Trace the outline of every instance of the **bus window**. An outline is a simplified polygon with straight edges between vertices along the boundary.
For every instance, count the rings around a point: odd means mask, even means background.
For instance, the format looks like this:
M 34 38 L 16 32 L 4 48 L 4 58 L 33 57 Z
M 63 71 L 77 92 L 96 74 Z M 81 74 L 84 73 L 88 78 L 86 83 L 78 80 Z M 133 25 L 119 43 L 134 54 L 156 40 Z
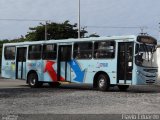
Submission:
M 46 60 L 52 59 L 50 60 L 55 60 L 57 55 L 57 45 L 55 44 L 46 44 L 48 45 L 43 45 L 43 52 L 42 57 L 45 61 Z
M 115 42 L 113 41 L 102 41 L 100 42 L 95 42 L 94 45 L 94 58 L 103 58 L 101 59 L 106 58 L 114 58 L 115 54 Z
M 4 52 L 4 56 L 6 60 L 14 60 L 15 58 L 15 47 L 13 46 L 7 46 L 9 47 L 5 47 Z
M 74 46 L 74 58 L 77 59 L 91 59 L 92 57 L 92 42 L 85 42 L 81 43 L 75 43 Z
M 36 60 L 41 59 L 41 50 L 42 46 L 40 45 L 31 45 L 29 46 L 28 59 L 32 60 Z

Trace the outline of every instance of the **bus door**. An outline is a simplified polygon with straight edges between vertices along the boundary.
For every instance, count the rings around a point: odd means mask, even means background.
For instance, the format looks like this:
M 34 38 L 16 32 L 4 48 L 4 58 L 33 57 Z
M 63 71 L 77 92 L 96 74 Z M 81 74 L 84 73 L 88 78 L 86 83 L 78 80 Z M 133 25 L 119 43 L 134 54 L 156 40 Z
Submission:
M 17 49 L 16 64 L 16 79 L 25 79 L 26 71 L 26 57 L 27 47 L 18 47 Z
M 118 77 L 117 82 L 119 84 L 131 84 L 132 82 L 132 77 L 133 61 L 133 46 L 134 46 L 133 42 L 121 42 L 119 43 L 118 44 L 118 51 L 117 66 L 117 79 Z
M 67 63 L 71 60 L 72 46 L 73 45 L 60 45 L 58 49 L 58 54 L 57 69 L 57 73 L 58 81 L 71 81 L 71 68 L 69 64 Z

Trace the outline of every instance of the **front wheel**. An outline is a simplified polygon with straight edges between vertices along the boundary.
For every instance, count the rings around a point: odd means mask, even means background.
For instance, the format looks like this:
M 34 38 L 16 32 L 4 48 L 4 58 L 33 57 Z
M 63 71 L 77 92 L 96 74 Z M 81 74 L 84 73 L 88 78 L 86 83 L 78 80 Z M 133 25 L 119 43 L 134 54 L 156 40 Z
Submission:
M 126 91 L 129 87 L 129 85 L 118 85 L 118 87 L 120 90 L 121 91 Z
M 109 79 L 107 75 L 103 74 L 100 74 L 98 77 L 98 89 L 101 91 L 105 91 L 109 89 L 110 85 Z
M 28 75 L 28 83 L 31 88 L 37 88 L 42 86 L 44 84 L 38 81 L 38 77 L 36 73 L 32 73 Z

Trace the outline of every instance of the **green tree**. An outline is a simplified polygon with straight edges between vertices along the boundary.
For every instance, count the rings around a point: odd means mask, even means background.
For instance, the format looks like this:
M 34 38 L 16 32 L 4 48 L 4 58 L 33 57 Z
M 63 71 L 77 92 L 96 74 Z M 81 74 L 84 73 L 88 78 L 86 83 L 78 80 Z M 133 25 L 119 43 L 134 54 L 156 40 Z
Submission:
M 47 38 L 48 40 L 53 39 L 57 40 L 60 39 L 76 38 L 78 37 L 78 33 L 77 24 L 72 25 L 72 24 L 69 23 L 69 21 L 65 21 L 64 23 L 54 23 L 56 22 L 47 23 Z M 26 38 L 26 40 L 34 41 L 43 40 L 45 39 L 45 25 L 42 25 L 40 22 L 40 25 L 36 27 L 30 28 L 28 28 L 32 31 L 31 32 L 27 32 L 29 33 L 25 36 Z M 82 31 L 81 29 L 81 37 L 83 37 L 87 31 L 83 29 Z

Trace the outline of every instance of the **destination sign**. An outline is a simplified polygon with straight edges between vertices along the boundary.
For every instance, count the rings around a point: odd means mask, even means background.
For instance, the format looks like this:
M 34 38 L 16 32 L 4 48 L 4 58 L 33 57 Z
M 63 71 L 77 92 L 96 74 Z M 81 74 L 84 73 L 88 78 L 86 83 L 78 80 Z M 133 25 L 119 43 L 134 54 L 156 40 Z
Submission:
M 157 44 L 157 40 L 152 37 L 148 36 L 138 36 L 137 41 L 141 43 L 150 44 Z

